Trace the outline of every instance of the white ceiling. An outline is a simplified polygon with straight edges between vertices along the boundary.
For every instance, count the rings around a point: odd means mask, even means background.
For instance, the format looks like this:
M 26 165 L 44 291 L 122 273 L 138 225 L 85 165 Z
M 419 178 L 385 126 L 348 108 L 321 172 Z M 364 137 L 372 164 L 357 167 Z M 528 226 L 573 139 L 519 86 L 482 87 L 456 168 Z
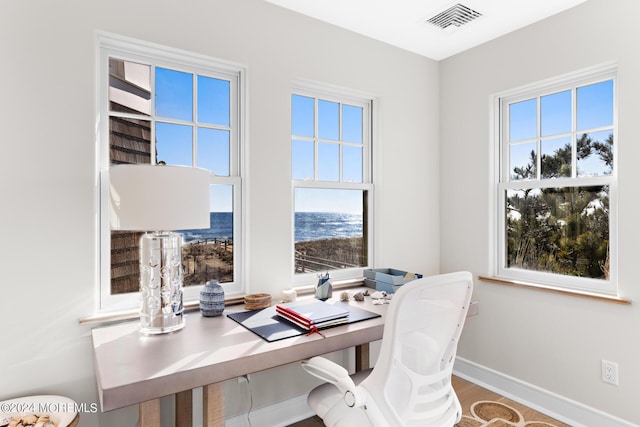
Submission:
M 440 60 L 580 4 L 587 0 L 392 0 L 264 0 L 274 4 L 315 18 L 436 60 Z M 483 15 L 462 27 L 451 26 L 445 30 L 424 21 L 459 3 Z

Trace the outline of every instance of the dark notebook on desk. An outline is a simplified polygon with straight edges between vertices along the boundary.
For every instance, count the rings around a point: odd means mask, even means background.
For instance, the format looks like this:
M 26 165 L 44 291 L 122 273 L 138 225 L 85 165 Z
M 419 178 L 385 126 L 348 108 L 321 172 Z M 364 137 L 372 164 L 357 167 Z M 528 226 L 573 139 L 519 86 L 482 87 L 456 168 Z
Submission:
M 227 316 L 238 323 L 265 340 L 271 342 L 293 337 L 309 333 L 309 330 L 295 324 L 282 318 L 276 311 L 276 306 L 272 306 L 261 310 L 247 311 L 227 314 Z M 379 317 L 382 315 L 341 302 L 335 302 L 334 306 L 348 311 L 348 315 L 345 322 L 340 324 L 353 323 Z

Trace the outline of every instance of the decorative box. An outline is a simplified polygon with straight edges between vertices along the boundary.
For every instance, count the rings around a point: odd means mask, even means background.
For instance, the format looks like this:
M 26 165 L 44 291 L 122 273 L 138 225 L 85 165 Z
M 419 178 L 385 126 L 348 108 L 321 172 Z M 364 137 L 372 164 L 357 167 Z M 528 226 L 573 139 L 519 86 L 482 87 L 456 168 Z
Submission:
M 423 274 L 411 273 L 406 271 L 390 268 L 381 268 L 379 269 L 364 269 L 363 271 L 365 279 L 364 280 L 365 286 L 381 291 L 385 291 L 389 293 L 394 293 L 402 285 L 412 280 L 423 277 Z

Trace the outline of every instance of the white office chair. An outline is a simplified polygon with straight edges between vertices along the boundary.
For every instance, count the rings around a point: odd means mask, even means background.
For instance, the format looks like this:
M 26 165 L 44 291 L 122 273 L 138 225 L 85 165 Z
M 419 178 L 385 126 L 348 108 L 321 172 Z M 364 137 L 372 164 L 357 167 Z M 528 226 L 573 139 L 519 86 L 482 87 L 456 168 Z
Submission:
M 461 406 L 451 384 L 451 376 L 458 342 L 466 317 L 473 287 L 472 275 L 467 272 L 458 272 L 414 280 L 404 285 L 393 295 L 385 321 L 383 338 L 380 352 L 375 368 L 349 376 L 346 369 L 322 357 L 314 357 L 301 363 L 305 370 L 328 382 L 311 391 L 308 397 L 308 404 L 323 420 L 327 427 L 393 426 L 450 427 L 461 419 Z

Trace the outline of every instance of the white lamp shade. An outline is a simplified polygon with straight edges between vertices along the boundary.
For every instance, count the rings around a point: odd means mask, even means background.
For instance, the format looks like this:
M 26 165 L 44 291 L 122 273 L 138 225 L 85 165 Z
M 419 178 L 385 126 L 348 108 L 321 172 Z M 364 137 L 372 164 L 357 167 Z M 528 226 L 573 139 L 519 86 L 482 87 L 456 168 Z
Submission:
M 124 165 L 115 165 L 110 168 L 110 192 L 111 230 L 164 231 L 187 229 L 210 228 L 210 204 L 209 200 L 210 172 L 203 169 L 178 166 L 164 166 L 141 164 L 128 164 Z

